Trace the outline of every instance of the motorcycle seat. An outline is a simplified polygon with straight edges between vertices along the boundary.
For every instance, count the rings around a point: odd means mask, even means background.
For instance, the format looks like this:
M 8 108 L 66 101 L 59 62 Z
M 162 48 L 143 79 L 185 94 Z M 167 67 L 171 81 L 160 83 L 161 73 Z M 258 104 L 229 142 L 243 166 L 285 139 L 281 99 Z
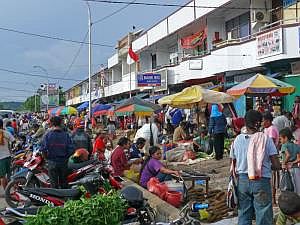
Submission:
M 79 190 L 75 189 L 63 189 L 45 188 L 28 188 L 24 189 L 33 193 L 41 194 L 45 194 L 61 198 L 77 198 L 81 196 L 82 194 Z
M 135 187 L 133 186 L 127 186 L 121 190 L 121 194 L 126 201 L 127 201 L 130 206 L 137 208 L 142 207 L 142 206 L 144 202 L 143 192 Z
M 35 207 L 31 207 L 29 208 L 6 208 L 6 213 L 9 214 L 16 214 L 31 215 L 36 215 L 39 208 Z
M 76 163 L 69 163 L 68 161 L 68 169 L 72 171 L 77 170 L 86 166 L 94 163 L 96 161 L 92 159 L 93 160 L 84 161 L 86 162 Z

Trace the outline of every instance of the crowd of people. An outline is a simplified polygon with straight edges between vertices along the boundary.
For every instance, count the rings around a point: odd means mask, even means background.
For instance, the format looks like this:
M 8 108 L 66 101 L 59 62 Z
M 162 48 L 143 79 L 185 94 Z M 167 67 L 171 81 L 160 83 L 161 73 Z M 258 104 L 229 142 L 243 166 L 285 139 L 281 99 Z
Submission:
M 230 118 L 226 118 L 221 106 L 214 104 L 209 107 L 208 113 L 199 112 L 198 128 L 191 119 L 191 115 L 179 109 L 170 109 L 162 115 L 142 118 L 127 117 L 117 121 L 105 118 L 100 119 L 101 123 L 93 118 L 90 127 L 87 114 L 61 117 L 38 113 L 18 115 L 4 115 L 0 122 L 0 174 L 1 184 L 5 188 L 10 175 L 11 147 L 16 140 L 22 138 L 22 132 L 40 141 L 40 150 L 47 162 L 51 186 L 55 188 L 67 188 L 66 178 L 68 169 L 78 163 L 90 160 L 104 160 L 110 163 L 114 170 L 114 176 L 124 176 L 124 172 L 134 166 L 139 169 L 139 182 L 142 187 L 147 188 L 147 182 L 154 176 L 162 182 L 181 175 L 179 171 L 169 169 L 161 162 L 162 154 L 161 144 L 169 143 L 176 144 L 187 141 L 193 143 L 195 151 L 214 152 L 215 160 L 222 160 L 224 156 L 224 139 L 229 137 L 233 140 L 230 153 L 232 165 L 232 172 L 238 179 L 237 187 L 238 193 L 239 225 L 251 225 L 255 215 L 256 225 L 265 225 L 272 224 L 273 216 L 272 202 L 276 204 L 276 191 L 279 186 L 281 169 L 289 171 L 293 180 L 294 192 L 283 192 L 278 201 L 281 211 L 280 216 L 276 225 L 284 225 L 287 219 L 299 219 L 299 204 L 294 204 L 294 211 L 285 208 L 293 196 L 299 198 L 300 188 L 300 98 L 296 97 L 293 112 L 285 112 L 279 115 L 266 110 L 264 111 L 248 110 L 244 119 L 245 125 L 242 129 L 235 129 Z M 117 129 L 125 130 L 134 128 L 136 131 L 131 139 L 124 131 L 117 136 Z

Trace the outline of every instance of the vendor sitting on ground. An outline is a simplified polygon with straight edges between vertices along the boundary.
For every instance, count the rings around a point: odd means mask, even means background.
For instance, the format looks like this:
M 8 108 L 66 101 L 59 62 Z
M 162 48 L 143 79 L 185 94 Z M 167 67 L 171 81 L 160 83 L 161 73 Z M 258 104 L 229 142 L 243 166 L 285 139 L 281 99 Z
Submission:
M 132 144 L 130 149 L 129 150 L 129 159 L 131 159 L 142 158 L 144 155 L 144 153 L 140 151 L 144 148 L 146 141 L 146 139 L 142 138 L 138 138 L 135 143 Z
M 179 176 L 180 175 L 178 171 L 168 169 L 164 167 L 160 160 L 162 156 L 162 152 L 160 148 L 156 146 L 152 146 L 151 148 L 150 146 L 149 152 L 150 156 L 146 159 L 142 167 L 141 174 L 140 184 L 145 188 L 147 188 L 147 184 L 149 180 L 153 177 L 154 177 L 158 178 L 160 182 L 166 181 L 167 180 L 171 180 L 173 175 Z
M 131 165 L 136 164 L 140 164 L 142 161 L 142 159 L 138 159 L 130 161 L 129 162 L 126 156 L 125 150 L 128 150 L 130 147 L 130 141 L 129 139 L 125 137 L 121 137 L 118 142 L 118 144 L 116 148 L 113 151 L 111 155 L 111 164 L 114 170 L 114 176 L 124 176 L 124 171 L 129 169 Z
M 193 140 L 194 150 L 197 151 L 208 152 L 210 147 L 209 144 L 209 138 L 207 134 L 208 134 L 208 132 L 206 128 L 204 127 L 200 129 L 200 134 L 199 136 L 194 138 Z
M 182 141 L 187 139 L 187 135 L 185 131 L 186 127 L 186 122 L 183 121 L 179 123 L 181 124 L 174 130 L 173 138 L 173 142 L 175 143 L 179 141 Z
M 286 225 L 291 223 L 287 223 L 288 221 L 292 223 L 293 224 L 299 224 L 300 222 L 300 197 L 297 193 L 285 191 L 279 196 L 278 205 L 279 203 L 280 212 L 277 219 L 276 224 L 277 225 Z

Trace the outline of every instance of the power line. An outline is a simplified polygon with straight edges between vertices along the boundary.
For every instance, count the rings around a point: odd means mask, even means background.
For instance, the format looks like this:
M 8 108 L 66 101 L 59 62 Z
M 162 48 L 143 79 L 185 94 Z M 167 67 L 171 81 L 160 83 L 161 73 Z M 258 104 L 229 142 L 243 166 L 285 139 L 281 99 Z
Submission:
M 158 3 L 140 2 L 132 2 L 120 0 L 82 0 L 84 1 L 101 3 L 110 4 L 125 4 L 134 5 L 149 6 L 168 7 L 188 8 L 193 8 L 212 9 L 222 8 L 225 9 L 234 9 L 238 10 L 245 9 L 249 9 L 251 8 L 249 7 L 236 7 L 218 6 L 213 6 L 195 5 L 190 5 L 174 4 Z M 266 10 L 266 8 L 252 8 L 250 9 L 256 10 Z
M 105 20 L 111 17 L 125 9 L 135 2 L 137 1 L 135 0 L 134 0 L 130 2 L 124 6 L 111 13 L 106 16 L 102 17 L 104 18 L 99 19 L 92 23 L 92 24 L 96 24 Z
M 81 81 L 83 80 L 75 79 L 68 78 L 56 77 L 50 76 L 37 74 L 33 74 L 24 72 L 18 71 L 2 68 L 0 68 L 0 71 L 16 74 L 27 76 L 36 77 L 44 78 L 55 79 L 69 81 Z
M 22 31 L 10 28 L 0 27 L 0 30 L 16 33 L 25 35 L 48 39 L 61 41 L 73 43 L 80 44 L 84 44 L 88 45 L 89 43 L 83 41 L 79 41 L 65 38 L 53 36 L 41 34 L 34 33 Z M 116 46 L 105 44 L 95 43 L 91 43 L 91 45 L 103 47 L 113 48 Z
M 69 73 L 73 66 L 81 51 L 83 46 L 84 41 L 85 42 L 88 35 L 88 32 L 86 32 L 86 33 L 81 44 L 80 44 L 79 48 L 75 54 L 71 62 L 71 63 L 66 71 L 63 76 L 64 79 Z
M 16 91 L 21 92 L 26 92 L 31 93 L 34 91 L 31 91 L 23 89 L 17 89 L 11 88 L 0 86 L 1 89 L 8 90 Z
M 80 53 L 82 49 L 83 45 L 83 42 L 84 44 L 88 35 L 88 32 L 86 32 L 86 33 L 81 44 L 80 45 L 78 51 L 76 52 L 74 57 L 71 63 L 65 73 L 63 77 L 64 78 L 66 77 L 74 65 L 74 64 Z M 128 4 L 114 11 L 106 16 L 102 17 L 102 18 L 97 20 L 94 22 L 92 22 L 92 25 L 95 24 L 99 23 L 113 16 L 130 6 L 130 4 Z M 135 2 L 137 0 L 133 0 L 131 3 Z

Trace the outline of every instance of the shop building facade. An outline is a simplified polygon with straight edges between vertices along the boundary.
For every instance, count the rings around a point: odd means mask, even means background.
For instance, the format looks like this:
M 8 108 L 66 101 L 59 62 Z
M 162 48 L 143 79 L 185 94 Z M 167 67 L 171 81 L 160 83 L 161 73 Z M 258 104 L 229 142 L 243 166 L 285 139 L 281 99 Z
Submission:
M 133 95 L 143 92 L 149 92 L 148 89 L 137 87 L 137 74 L 150 73 L 157 73 L 161 74 L 162 83 L 161 87 L 156 87 L 154 91 L 158 93 L 168 93 L 192 84 L 199 84 L 208 83 L 212 85 L 220 83 L 231 84 L 241 82 L 258 72 L 270 75 L 279 72 L 285 74 L 291 73 L 291 64 L 297 62 L 300 56 L 299 27 L 300 7 L 297 1 L 267 0 L 212 0 L 208 1 L 200 0 L 192 0 L 184 7 L 165 18 L 146 31 L 133 32 L 119 41 L 116 53 L 109 58 L 107 64 L 107 85 L 99 97 L 113 98 L 128 97 L 131 89 Z M 129 66 L 126 61 L 129 46 L 139 55 L 139 61 Z M 286 68 L 283 72 L 281 68 Z

